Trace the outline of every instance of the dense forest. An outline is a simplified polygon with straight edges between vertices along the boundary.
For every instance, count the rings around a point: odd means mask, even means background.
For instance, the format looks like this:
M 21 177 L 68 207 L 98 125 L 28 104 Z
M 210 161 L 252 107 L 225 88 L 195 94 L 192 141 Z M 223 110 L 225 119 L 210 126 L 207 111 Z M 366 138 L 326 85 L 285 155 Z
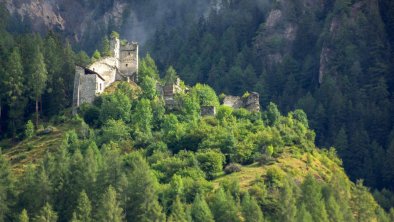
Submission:
M 132 1 L 138 13 L 132 18 L 139 18 L 138 26 L 155 25 L 154 29 L 128 29 L 128 23 L 136 24 L 129 15 L 135 11 L 126 10 L 119 24 L 108 22 L 102 28 L 90 29 L 78 43 L 59 30 L 36 33 L 31 25 L 14 18 L 4 7 L 0 7 L 0 159 L 0 221 L 50 221 L 317 221 L 394 221 L 394 194 L 394 169 L 391 163 L 394 158 L 394 49 L 394 1 L 325 0 L 317 4 L 305 0 L 287 1 L 244 0 L 240 1 L 202 1 L 198 3 L 172 1 L 159 16 L 156 1 Z M 123 38 L 136 38 L 144 42 L 143 51 L 147 56 L 141 61 L 139 86 L 120 84 L 97 99 L 94 104 L 84 106 L 77 117 L 70 116 L 70 110 L 75 64 L 85 65 L 108 54 L 108 36 L 112 30 L 118 30 Z M 167 81 L 178 74 L 189 88 L 188 93 L 180 93 L 176 99 L 180 104 L 175 110 L 167 111 L 156 90 L 155 83 Z M 220 106 L 221 93 L 243 96 L 246 91 L 259 92 L 263 111 L 256 113 Z M 45 139 L 47 131 L 53 127 L 62 129 L 60 145 L 31 160 L 25 153 L 38 149 L 33 143 Z M 263 176 L 254 178 L 248 185 L 243 184 L 242 178 L 230 177 L 250 169 L 251 165 L 264 170 Z M 94 7 L 94 15 L 99 19 L 115 1 L 103 1 Z M 200 117 L 200 108 L 207 105 L 215 106 L 218 111 L 216 117 Z M 306 166 L 301 173 L 292 166 L 283 167 L 282 161 L 300 160 Z M 14 146 L 24 148 L 14 160 Z M 73 49 L 86 49 L 90 55 Z M 152 11 L 156 15 L 143 20 Z M 372 188 L 372 196 L 365 186 Z M 91 2 L 81 1 L 87 7 Z
M 274 101 L 283 113 L 299 107 L 307 113 L 311 126 L 317 134 L 316 144 L 326 147 L 335 146 L 344 162 L 345 169 L 353 180 L 363 178 L 369 187 L 394 189 L 392 161 L 394 152 L 394 99 L 393 55 L 392 47 L 394 40 L 394 3 L 390 1 L 353 1 L 347 0 L 325 1 L 321 4 L 309 4 L 305 1 L 280 1 L 260 7 L 260 1 L 247 0 L 243 1 L 224 1 L 221 9 L 208 17 L 195 22 L 189 32 L 185 34 L 182 29 L 169 30 L 165 28 L 158 30 L 147 46 L 160 67 L 172 64 L 187 83 L 193 84 L 197 82 L 208 83 L 219 93 L 223 92 L 241 95 L 245 90 L 253 90 L 260 93 L 262 105 Z
M 185 93 L 176 94 L 176 107 L 168 111 L 156 90 L 156 82 L 172 81 L 177 74 L 173 68 L 169 68 L 161 80 L 153 59 L 149 55 L 141 61 L 138 86 L 125 82 L 118 82 L 92 104 L 84 104 L 78 115 L 73 117 L 66 113 L 57 115 L 44 124 L 67 129 L 62 135 L 60 144 L 47 149 L 42 158 L 31 157 L 29 153 L 41 148 L 39 142 L 50 139 L 54 129 L 35 128 L 31 120 L 27 121 L 20 135 L 18 148 L 14 148 L 0 156 L 1 188 L 0 221 L 74 221 L 223 221 L 374 221 L 388 222 L 394 219 L 394 210 L 380 207 L 362 181 L 352 184 L 341 167 L 341 161 L 337 156 L 334 148 L 318 150 L 314 145 L 315 133 L 311 130 L 305 113 L 301 110 L 290 111 L 287 115 L 282 115 L 275 104 L 270 103 L 264 111 L 252 113 L 244 109 L 234 109 L 219 104 L 220 99 L 209 85 L 196 84 Z M 217 107 L 217 115 L 201 117 L 200 108 L 208 105 Z M 245 176 L 249 176 L 250 181 L 245 184 Z M 10 56 L 17 54 L 14 49 Z

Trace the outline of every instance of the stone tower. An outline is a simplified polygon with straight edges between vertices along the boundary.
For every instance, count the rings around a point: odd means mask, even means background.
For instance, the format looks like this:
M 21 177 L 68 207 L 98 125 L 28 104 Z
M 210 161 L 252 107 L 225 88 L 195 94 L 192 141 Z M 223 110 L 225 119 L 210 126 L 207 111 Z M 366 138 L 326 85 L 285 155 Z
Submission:
M 128 42 L 120 45 L 119 56 L 119 71 L 130 80 L 137 82 L 138 80 L 138 67 L 139 63 L 138 58 L 138 49 L 139 51 L 138 44 L 135 42 L 128 43 Z
M 117 60 L 115 65 L 117 66 L 115 67 L 119 67 L 119 61 L 118 61 L 120 57 L 119 54 L 120 56 L 120 42 L 119 38 L 113 37 L 111 37 L 110 44 L 110 51 L 113 57 Z

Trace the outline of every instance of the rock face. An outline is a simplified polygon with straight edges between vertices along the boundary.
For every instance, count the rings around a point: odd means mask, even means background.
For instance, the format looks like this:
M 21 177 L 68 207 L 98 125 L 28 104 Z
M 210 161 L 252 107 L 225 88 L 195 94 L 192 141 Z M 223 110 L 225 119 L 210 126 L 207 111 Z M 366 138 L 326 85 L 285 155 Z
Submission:
M 245 108 L 246 109 L 251 112 L 258 112 L 260 111 L 259 94 L 255 92 L 251 92 L 247 97 L 231 96 L 226 96 L 223 101 L 223 105 L 231 107 L 235 109 Z
M 20 1 L 10 0 L 0 0 L 0 3 L 3 2 L 10 13 L 19 15 L 23 21 L 29 19 L 36 22 L 32 23 L 34 29 L 41 29 L 46 27 L 53 29 L 64 30 L 66 22 L 60 14 L 58 8 L 54 5 L 52 1 L 46 1 L 34 0 L 24 1 L 18 0 Z
M 79 66 L 76 66 L 76 70 L 74 82 L 73 103 L 73 113 L 75 114 L 79 106 L 84 103 L 92 103 L 97 95 L 101 94 L 106 88 L 116 81 L 132 81 L 136 82 L 138 78 L 138 43 L 128 43 L 124 46 L 120 46 L 120 41 L 116 38 L 112 38 L 110 43 L 111 49 L 111 53 L 113 56 L 100 59 L 92 64 L 87 68 Z

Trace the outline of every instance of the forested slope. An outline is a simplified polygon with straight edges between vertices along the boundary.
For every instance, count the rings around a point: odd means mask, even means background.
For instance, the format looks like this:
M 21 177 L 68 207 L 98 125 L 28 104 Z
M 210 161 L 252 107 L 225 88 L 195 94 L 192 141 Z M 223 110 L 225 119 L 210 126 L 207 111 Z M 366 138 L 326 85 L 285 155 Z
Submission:
M 186 34 L 180 29 L 171 30 L 163 29 L 159 30 L 147 46 L 147 49 L 158 62 L 159 68 L 172 63 L 187 83 L 203 82 L 211 84 L 216 91 L 241 95 L 246 89 L 260 92 L 262 104 L 268 104 L 271 100 L 277 103 L 282 111 L 287 111 L 297 108 L 303 109 L 309 117 L 311 127 L 317 132 L 317 145 L 326 147 L 335 146 L 344 162 L 345 169 L 353 180 L 364 178 L 367 185 L 377 188 L 393 188 L 393 172 L 392 164 L 394 148 L 393 113 L 393 93 L 394 85 L 392 44 L 394 40 L 392 32 L 393 26 L 394 5 L 392 1 L 352 1 L 348 0 L 326 1 L 265 1 L 265 6 L 261 7 L 261 1 L 248 0 L 223 2 L 222 8 L 208 17 L 193 24 L 192 30 Z
M 317 149 L 314 144 L 315 133 L 311 130 L 305 113 L 300 109 L 282 115 L 275 104 L 270 103 L 264 111 L 252 113 L 244 109 L 233 110 L 229 107 L 219 105 L 219 99 L 214 90 L 207 85 L 197 84 L 184 93 L 177 94 L 175 99 L 177 106 L 171 111 L 166 108 L 156 89 L 156 82 L 170 81 L 177 75 L 172 68 L 168 69 L 164 79 L 160 79 L 154 62 L 149 56 L 141 61 L 139 89 L 125 82 L 116 84 L 111 90 L 98 97 L 94 104 L 86 104 L 80 109 L 79 116 L 59 115 L 51 121 L 43 123 L 53 130 L 35 130 L 31 122 L 26 125 L 19 143 L 4 150 L 0 157 L 1 187 L 0 221 L 73 221 L 219 221 L 223 222 L 234 221 L 388 221 L 394 220 L 394 211 L 386 211 L 378 205 L 369 191 L 360 181 L 356 183 L 350 181 L 341 166 L 341 161 L 336 155 L 335 149 Z M 200 108 L 208 105 L 215 106 L 218 113 L 214 116 L 200 116 Z

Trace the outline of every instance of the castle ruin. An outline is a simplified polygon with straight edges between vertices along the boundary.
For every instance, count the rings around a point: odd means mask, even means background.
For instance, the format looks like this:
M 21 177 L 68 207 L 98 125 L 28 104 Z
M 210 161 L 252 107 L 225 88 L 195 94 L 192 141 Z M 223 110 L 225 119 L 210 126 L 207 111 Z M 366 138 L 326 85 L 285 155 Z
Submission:
M 235 96 L 226 96 L 223 101 L 223 105 L 236 109 L 244 108 L 251 112 L 258 112 L 260 111 L 259 94 L 256 92 L 252 92 L 247 95 L 248 96 L 243 97 Z
M 131 81 L 138 82 L 138 64 L 139 60 L 138 55 L 138 44 L 134 42 L 126 42 L 121 44 L 120 40 L 113 36 L 110 41 L 110 50 L 111 56 L 102 58 L 96 61 L 87 67 L 76 65 L 74 82 L 73 101 L 73 114 L 76 114 L 78 107 L 84 103 L 92 103 L 97 96 L 104 92 L 105 88 L 106 88 L 116 81 Z

